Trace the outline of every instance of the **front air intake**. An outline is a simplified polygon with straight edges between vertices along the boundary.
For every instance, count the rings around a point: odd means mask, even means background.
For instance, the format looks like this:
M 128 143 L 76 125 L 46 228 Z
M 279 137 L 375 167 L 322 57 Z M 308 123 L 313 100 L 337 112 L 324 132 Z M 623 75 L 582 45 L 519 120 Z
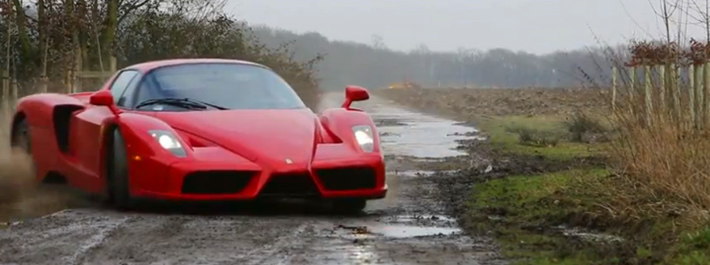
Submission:
M 272 196 L 295 197 L 308 197 L 319 196 L 319 191 L 313 179 L 309 173 L 305 172 L 301 173 L 279 174 L 273 174 L 260 193 L 260 196 Z
M 188 174 L 183 180 L 182 191 L 183 194 L 200 194 L 204 195 L 209 194 L 231 194 L 238 193 L 243 190 L 257 173 L 252 171 L 199 171 Z
M 342 191 L 349 190 L 368 189 L 372 189 L 376 187 L 376 173 L 372 168 L 366 167 L 349 167 L 347 168 L 343 168 L 321 169 L 317 170 L 316 173 L 320 181 L 327 190 Z

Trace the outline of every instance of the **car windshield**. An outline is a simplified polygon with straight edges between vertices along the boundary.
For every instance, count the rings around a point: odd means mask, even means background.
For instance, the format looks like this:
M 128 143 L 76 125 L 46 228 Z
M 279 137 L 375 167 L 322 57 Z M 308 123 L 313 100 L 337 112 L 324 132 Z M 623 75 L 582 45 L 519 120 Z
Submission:
M 183 98 L 206 103 L 226 109 L 290 109 L 305 108 L 305 105 L 287 82 L 271 70 L 258 66 L 234 63 L 201 63 L 197 64 L 187 64 L 163 67 L 153 70 L 146 76 L 145 81 L 141 86 L 137 101 L 139 103 L 147 100 Z

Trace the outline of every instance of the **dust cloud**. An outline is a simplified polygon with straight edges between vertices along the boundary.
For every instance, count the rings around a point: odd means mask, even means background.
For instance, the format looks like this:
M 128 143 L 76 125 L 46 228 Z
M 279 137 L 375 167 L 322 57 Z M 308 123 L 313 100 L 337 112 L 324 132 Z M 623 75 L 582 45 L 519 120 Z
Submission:
M 0 105 L 0 229 L 3 223 L 28 217 L 39 216 L 63 209 L 67 206 L 69 195 L 54 189 L 40 187 L 34 177 L 33 172 L 31 158 L 22 151 L 11 147 L 10 142 L 10 128 L 12 108 L 15 105 L 11 102 L 3 102 Z

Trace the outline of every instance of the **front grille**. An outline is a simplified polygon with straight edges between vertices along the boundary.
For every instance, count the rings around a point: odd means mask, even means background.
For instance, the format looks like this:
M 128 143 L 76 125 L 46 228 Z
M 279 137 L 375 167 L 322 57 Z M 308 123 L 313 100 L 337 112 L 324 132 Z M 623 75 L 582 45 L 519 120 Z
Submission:
M 257 172 L 249 171 L 199 171 L 188 174 L 183 180 L 182 191 L 183 194 L 231 194 L 240 192 L 246 187 Z
M 376 173 L 372 168 L 364 167 L 349 167 L 347 168 L 343 168 L 321 169 L 316 171 L 317 176 L 326 189 L 340 191 L 346 190 L 369 189 L 376 188 Z
M 278 196 L 301 197 L 319 196 L 319 191 L 310 174 L 306 172 L 303 173 L 287 174 L 274 174 L 262 189 L 260 195 L 261 196 Z

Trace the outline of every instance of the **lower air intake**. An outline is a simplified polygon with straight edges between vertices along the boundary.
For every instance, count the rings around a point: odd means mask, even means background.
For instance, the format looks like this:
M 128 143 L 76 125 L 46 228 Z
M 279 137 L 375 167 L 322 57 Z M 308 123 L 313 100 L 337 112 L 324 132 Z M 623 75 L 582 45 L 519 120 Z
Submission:
M 325 189 L 339 191 L 365 189 L 372 189 L 376 187 L 376 173 L 372 168 L 364 167 L 350 167 L 346 168 L 321 169 L 316 171 L 316 173 L 319 178 L 320 182 L 324 185 Z
M 317 196 L 319 195 L 319 191 L 312 178 L 309 173 L 298 173 L 294 174 L 273 174 L 261 191 L 260 196 L 275 196 L 298 197 L 306 197 Z
M 188 174 L 183 180 L 182 191 L 183 194 L 231 194 L 238 193 L 244 189 L 249 183 L 256 173 L 257 172 L 245 171 L 200 171 Z

